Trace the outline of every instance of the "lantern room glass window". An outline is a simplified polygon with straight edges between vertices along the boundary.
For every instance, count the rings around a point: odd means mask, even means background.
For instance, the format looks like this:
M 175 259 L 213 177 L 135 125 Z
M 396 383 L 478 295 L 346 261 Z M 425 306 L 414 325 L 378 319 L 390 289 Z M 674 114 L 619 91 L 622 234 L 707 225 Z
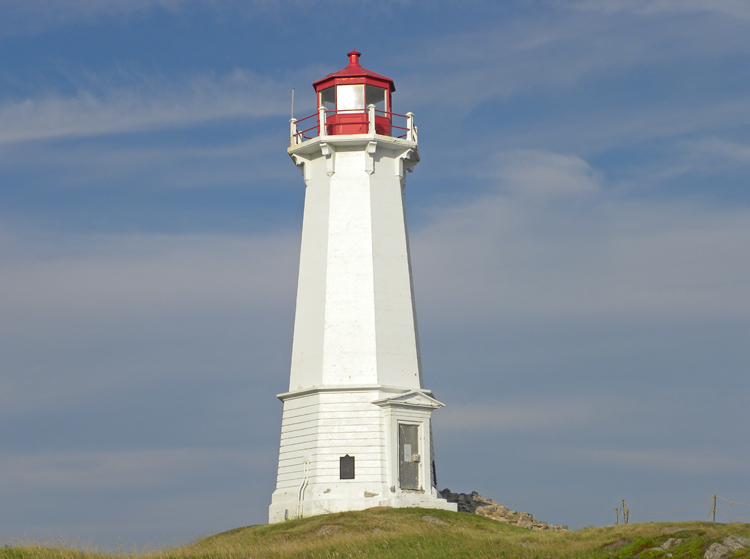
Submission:
M 319 107 L 321 106 L 325 108 L 326 111 L 335 111 L 335 87 L 331 87 L 321 91 L 320 94 Z
M 386 90 L 377 86 L 366 84 L 366 103 L 368 107 L 370 104 L 375 105 L 375 110 L 385 112 L 387 111 L 386 104 Z
M 337 111 L 364 110 L 365 106 L 365 89 L 364 84 L 346 84 L 336 86 L 336 107 Z

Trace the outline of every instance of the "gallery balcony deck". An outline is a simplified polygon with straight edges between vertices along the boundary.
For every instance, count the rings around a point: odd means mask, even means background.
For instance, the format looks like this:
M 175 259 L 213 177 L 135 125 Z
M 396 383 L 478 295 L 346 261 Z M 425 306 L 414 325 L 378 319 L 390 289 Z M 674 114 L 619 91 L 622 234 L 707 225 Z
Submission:
M 291 118 L 290 123 L 290 147 L 295 147 L 311 139 L 343 135 L 379 135 L 402 139 L 410 142 L 417 143 L 417 129 L 414 123 L 414 115 L 410 112 L 402 114 L 377 110 L 374 105 L 370 105 L 366 110 L 327 110 L 322 107 L 316 112 L 301 119 Z

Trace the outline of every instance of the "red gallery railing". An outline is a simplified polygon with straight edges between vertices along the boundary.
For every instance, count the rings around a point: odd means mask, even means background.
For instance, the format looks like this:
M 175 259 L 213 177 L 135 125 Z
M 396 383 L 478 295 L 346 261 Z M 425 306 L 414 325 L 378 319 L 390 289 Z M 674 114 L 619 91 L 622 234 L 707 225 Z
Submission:
M 322 106 L 317 112 L 300 119 L 291 118 L 290 123 L 290 144 L 294 146 L 316 137 L 323 137 L 331 135 L 358 134 L 376 134 L 405 139 L 412 142 L 417 142 L 417 129 L 414 123 L 414 117 L 413 113 L 400 114 L 391 112 L 376 110 L 374 105 L 370 105 L 367 110 L 325 110 Z M 300 129 L 300 123 L 305 123 L 305 128 Z M 394 120 L 405 125 L 395 124 Z M 318 117 L 315 121 L 309 120 Z M 324 126 L 319 126 L 322 121 Z

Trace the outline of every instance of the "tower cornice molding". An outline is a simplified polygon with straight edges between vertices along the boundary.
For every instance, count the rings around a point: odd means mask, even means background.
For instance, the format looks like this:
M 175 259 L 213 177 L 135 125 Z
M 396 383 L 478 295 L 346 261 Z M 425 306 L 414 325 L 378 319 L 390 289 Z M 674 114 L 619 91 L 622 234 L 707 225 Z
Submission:
M 278 394 L 277 398 L 283 402 L 290 399 L 302 397 L 320 393 L 333 393 L 340 392 L 344 393 L 355 392 L 380 392 L 386 394 L 393 394 L 397 396 L 401 396 L 415 394 L 422 394 L 429 398 L 433 398 L 432 391 L 424 389 L 419 390 L 407 389 L 401 387 L 378 385 L 338 385 L 334 386 L 324 386 L 314 387 Z
M 308 163 L 321 157 L 325 158 L 325 169 L 327 177 L 332 177 L 336 171 L 337 152 L 349 152 L 358 151 L 363 153 L 365 157 L 363 171 L 370 175 L 375 174 L 375 162 L 379 159 L 379 154 L 386 155 L 395 161 L 396 167 L 393 172 L 398 178 L 403 179 L 406 172 L 411 172 L 420 160 L 419 150 L 416 142 L 403 139 L 374 134 L 359 134 L 355 135 L 345 135 L 317 137 L 287 149 L 288 153 L 296 165 L 301 171 L 306 184 L 310 183 L 310 175 Z
M 386 149 L 392 152 L 406 149 L 415 154 L 415 162 L 419 162 L 418 142 L 376 134 L 354 134 L 352 135 L 335 135 L 319 136 L 287 148 L 288 154 L 296 161 L 295 156 L 307 159 L 311 159 L 321 154 L 322 150 L 321 146 L 329 145 L 336 149 L 342 148 L 357 149 L 367 149 L 370 144 L 374 143 L 377 149 Z

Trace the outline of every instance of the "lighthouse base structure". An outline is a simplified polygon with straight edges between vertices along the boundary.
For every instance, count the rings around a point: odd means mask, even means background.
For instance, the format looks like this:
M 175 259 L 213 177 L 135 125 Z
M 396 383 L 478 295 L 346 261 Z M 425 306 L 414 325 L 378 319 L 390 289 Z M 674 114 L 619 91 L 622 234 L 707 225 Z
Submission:
M 430 417 L 432 410 L 443 406 L 426 391 L 383 387 L 349 386 L 345 388 L 316 389 L 279 395 L 284 402 L 277 488 L 273 494 L 269 512 L 269 522 L 336 512 L 365 509 L 375 507 L 421 507 L 456 511 L 456 506 L 437 495 Z

